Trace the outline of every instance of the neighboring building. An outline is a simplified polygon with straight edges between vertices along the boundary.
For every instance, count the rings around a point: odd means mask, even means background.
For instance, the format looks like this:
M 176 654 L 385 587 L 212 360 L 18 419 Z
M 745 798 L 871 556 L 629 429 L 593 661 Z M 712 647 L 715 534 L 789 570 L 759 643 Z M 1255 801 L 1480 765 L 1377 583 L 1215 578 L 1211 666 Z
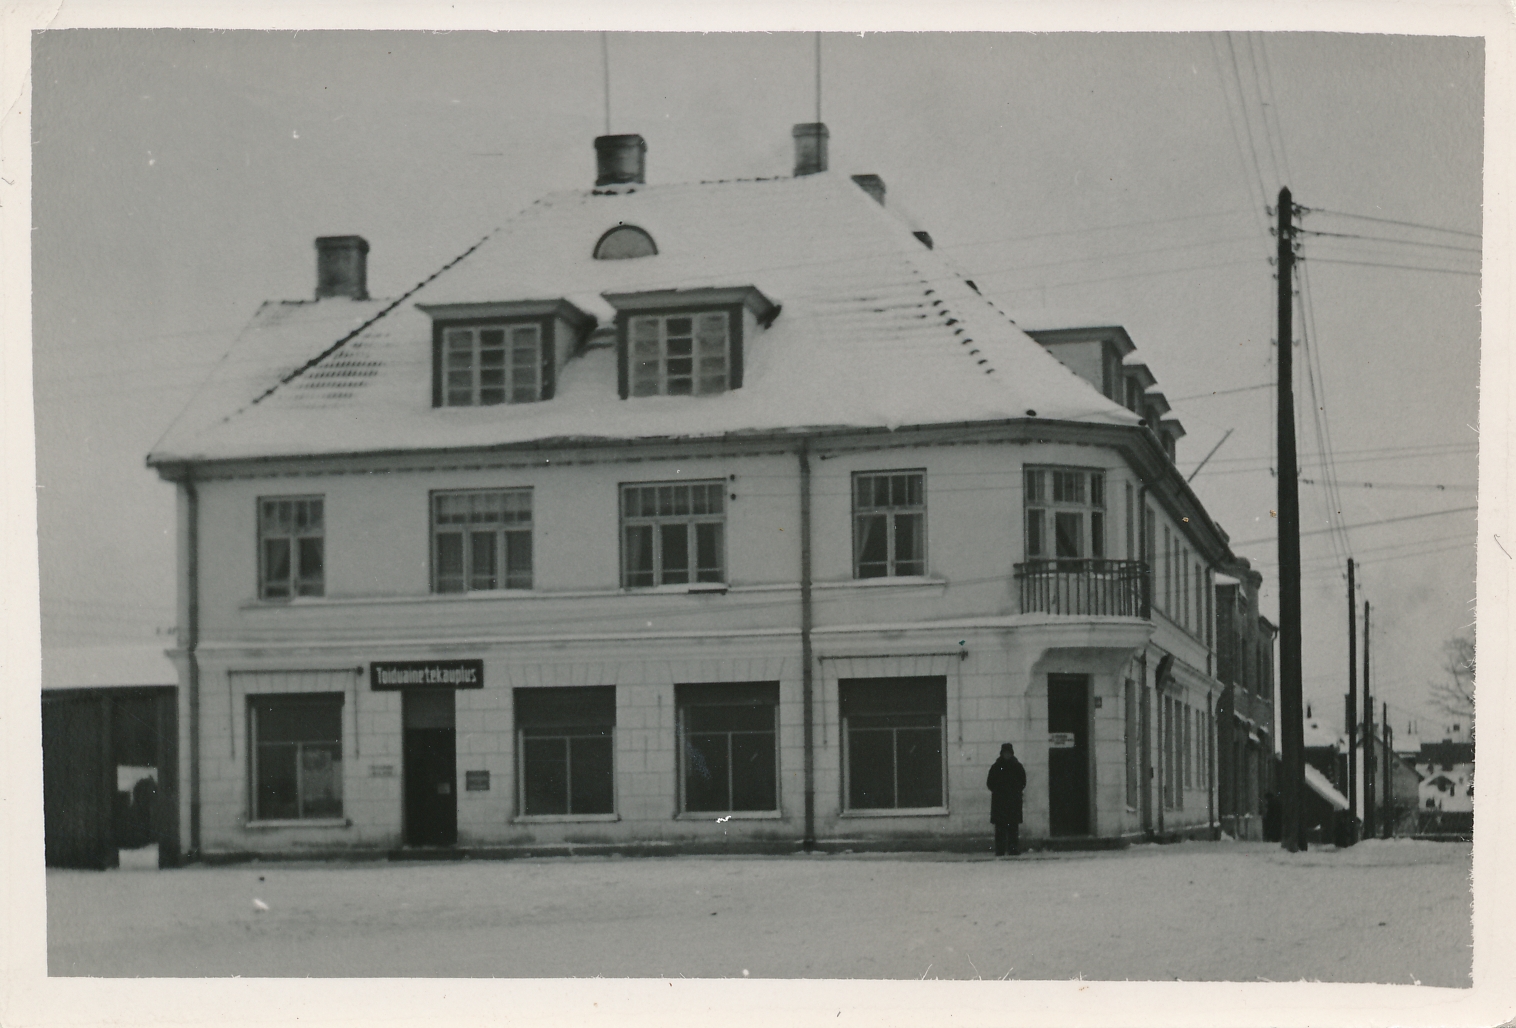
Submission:
M 1140 419 L 1165 404 L 1114 328 L 1034 341 L 885 206 L 881 180 L 826 172 L 824 126 L 797 126 L 794 178 L 646 186 L 640 136 L 601 137 L 597 186 L 545 198 L 396 300 L 369 299 L 362 238 L 318 239 L 318 300 L 265 304 L 207 387 L 148 459 L 179 490 L 182 722 L 189 763 L 183 805 L 186 846 L 204 856 L 455 846 L 502 852 L 980 845 L 990 832 L 985 772 L 1007 740 L 1027 767 L 1026 839 L 1090 841 L 1209 831 L 1215 814 L 1213 570 L 1238 563 L 1170 457 L 1177 424 Z M 1264 741 L 1273 723 L 1252 700 L 1238 709 Z
M 1221 828 L 1237 839 L 1263 839 L 1263 819 L 1275 787 L 1273 779 L 1275 746 L 1274 683 L 1274 653 L 1275 627 L 1258 612 L 1258 591 L 1264 579 L 1245 559 L 1238 558 L 1221 567 L 1216 579 L 1217 678 L 1225 685 L 1217 704 L 1217 803 Z
M 178 782 L 177 671 L 160 646 L 146 645 L 46 647 L 42 653 L 41 715 L 43 759 L 45 860 L 49 866 L 105 868 L 119 866 L 123 849 L 163 866 L 178 864 L 180 852 Z
M 1421 778 L 1417 790 L 1418 810 L 1460 813 L 1472 812 L 1474 791 L 1474 748 L 1473 743 L 1448 739 L 1438 743 L 1423 743 L 1414 767 Z

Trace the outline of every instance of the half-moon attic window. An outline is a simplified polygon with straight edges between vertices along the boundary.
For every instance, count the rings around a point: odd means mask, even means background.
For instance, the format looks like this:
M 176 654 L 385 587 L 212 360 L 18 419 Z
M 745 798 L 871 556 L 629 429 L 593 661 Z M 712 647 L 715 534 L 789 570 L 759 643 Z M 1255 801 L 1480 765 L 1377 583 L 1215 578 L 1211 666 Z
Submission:
M 601 236 L 595 247 L 593 255 L 595 259 L 611 260 L 635 258 L 656 255 L 658 251 L 656 245 L 650 235 L 642 229 L 634 226 L 620 225 L 609 230 Z

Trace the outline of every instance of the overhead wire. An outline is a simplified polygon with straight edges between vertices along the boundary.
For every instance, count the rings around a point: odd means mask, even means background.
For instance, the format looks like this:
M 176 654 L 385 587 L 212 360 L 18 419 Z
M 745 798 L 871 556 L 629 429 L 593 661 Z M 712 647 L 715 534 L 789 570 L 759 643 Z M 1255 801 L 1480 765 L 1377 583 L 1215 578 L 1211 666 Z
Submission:
M 1318 213 L 1367 221 L 1395 225 L 1451 234 L 1472 238 L 1482 239 L 1482 233 L 1437 226 L 1425 223 L 1379 217 L 1333 210 L 1320 207 L 1302 207 L 1302 213 Z

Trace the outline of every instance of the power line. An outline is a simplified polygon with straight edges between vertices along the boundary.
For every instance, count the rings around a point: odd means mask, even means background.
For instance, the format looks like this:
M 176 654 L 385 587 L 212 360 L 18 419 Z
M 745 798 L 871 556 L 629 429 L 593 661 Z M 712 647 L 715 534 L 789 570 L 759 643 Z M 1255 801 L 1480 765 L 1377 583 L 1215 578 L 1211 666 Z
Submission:
M 1341 233 L 1300 229 L 1297 234 L 1318 237 L 1374 241 L 1435 248 L 1478 254 L 1483 254 L 1482 248 L 1439 243 L 1427 241 L 1405 239 L 1349 233 Z
M 1248 386 L 1177 397 L 1166 397 L 1171 403 L 1191 400 L 1273 388 L 1275 383 L 1267 382 Z
M 1314 263 L 1321 263 L 1397 269 L 1452 274 L 1468 275 L 1477 277 L 1481 275 L 1481 271 L 1405 265 L 1401 264 L 1359 261 L 1316 257 L 1306 258 L 1302 256 L 1301 260 L 1309 260 Z
M 1478 239 L 1482 239 L 1482 233 L 1454 229 L 1422 223 L 1371 216 L 1338 211 L 1317 207 L 1300 207 L 1301 213 L 1319 213 L 1361 220 L 1441 232 Z
M 1478 506 L 1463 507 L 1402 516 L 1355 524 L 1344 528 L 1362 528 L 1427 518 L 1429 517 L 1478 511 Z M 1252 545 L 1275 541 L 1275 536 L 1233 542 L 1234 546 Z M 1337 530 L 1333 528 L 1326 528 L 1299 532 L 1300 536 L 1323 534 Z

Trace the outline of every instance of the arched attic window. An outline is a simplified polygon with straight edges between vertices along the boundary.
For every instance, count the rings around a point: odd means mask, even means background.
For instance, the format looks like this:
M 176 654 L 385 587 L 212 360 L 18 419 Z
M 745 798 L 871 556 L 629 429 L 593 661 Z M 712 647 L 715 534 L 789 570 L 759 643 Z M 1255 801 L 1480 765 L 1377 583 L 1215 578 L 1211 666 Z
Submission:
M 644 230 L 638 227 L 629 225 L 618 225 L 605 232 L 596 243 L 593 253 L 594 259 L 605 260 L 628 259 L 656 255 L 658 250 L 651 236 Z

